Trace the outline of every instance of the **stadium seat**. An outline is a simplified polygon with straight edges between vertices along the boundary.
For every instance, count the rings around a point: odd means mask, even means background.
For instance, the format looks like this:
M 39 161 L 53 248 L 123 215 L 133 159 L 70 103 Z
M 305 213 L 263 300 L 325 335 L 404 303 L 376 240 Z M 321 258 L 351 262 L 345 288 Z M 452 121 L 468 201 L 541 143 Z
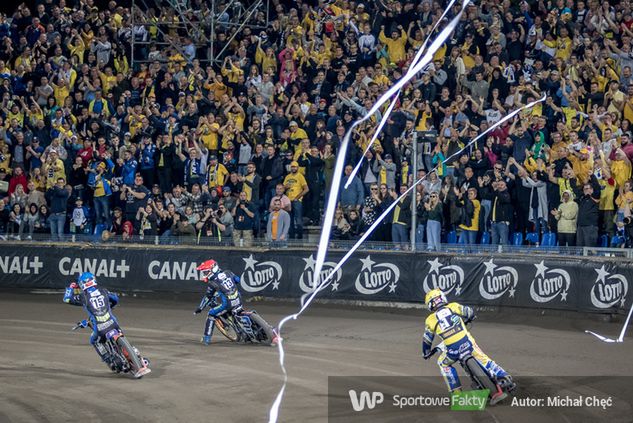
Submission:
M 625 237 L 617 235 L 614 235 L 611 239 L 611 241 L 610 246 L 613 248 L 619 248 L 624 245 L 625 241 Z
M 488 231 L 484 231 L 481 236 L 481 244 L 486 245 L 490 244 L 491 240 L 490 234 Z
M 460 232 L 459 236 L 458 237 L 458 244 L 467 244 L 466 236 L 465 236 L 464 232 Z
M 609 239 L 608 235 L 604 234 L 605 235 L 600 236 L 599 241 L 599 246 L 602 248 L 607 248 L 609 245 Z
M 107 229 L 107 226 L 104 224 L 97 224 L 96 226 L 95 224 L 94 237 L 96 241 L 100 241 L 102 236 L 103 231 Z
M 519 232 L 512 234 L 512 244 L 515 246 L 519 246 L 523 245 L 523 233 Z
M 457 236 L 456 231 L 451 231 L 447 233 L 447 243 L 450 244 L 456 244 L 457 242 Z
M 557 238 L 555 233 L 551 232 L 547 232 L 543 234 L 542 246 L 553 247 L 557 246 Z
M 539 234 L 534 232 L 533 232 L 526 234 L 526 241 L 531 245 L 535 245 L 539 243 Z

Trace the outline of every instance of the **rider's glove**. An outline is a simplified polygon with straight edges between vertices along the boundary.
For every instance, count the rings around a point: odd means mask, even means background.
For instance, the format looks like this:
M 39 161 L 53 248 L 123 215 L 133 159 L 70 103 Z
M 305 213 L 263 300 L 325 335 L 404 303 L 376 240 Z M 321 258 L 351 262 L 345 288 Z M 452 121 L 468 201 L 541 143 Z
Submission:
M 200 314 L 202 310 L 200 308 L 196 308 L 193 313 L 195 315 L 199 314 L 199 312 Z

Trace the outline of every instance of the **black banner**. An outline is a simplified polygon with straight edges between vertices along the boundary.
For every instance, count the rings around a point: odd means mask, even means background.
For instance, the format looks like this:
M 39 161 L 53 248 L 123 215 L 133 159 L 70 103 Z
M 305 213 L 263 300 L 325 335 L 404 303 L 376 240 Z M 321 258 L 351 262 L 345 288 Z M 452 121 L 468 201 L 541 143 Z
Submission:
M 629 281 L 633 281 L 633 264 L 622 262 L 607 262 L 583 258 L 575 259 L 545 256 L 539 257 L 461 256 L 395 252 L 356 252 L 337 272 L 319 294 L 321 298 L 400 302 L 422 302 L 427 291 L 440 287 L 451 300 L 474 305 L 511 306 L 606 312 L 616 312 L 630 307 Z M 240 289 L 247 296 L 296 298 L 313 291 L 315 283 L 314 269 L 316 254 L 306 250 L 240 250 L 189 248 L 160 248 L 59 246 L 2 243 L 0 247 L 0 287 L 62 288 L 84 271 L 90 271 L 110 289 L 150 291 L 203 292 L 196 266 L 201 262 L 210 258 L 217 260 L 223 268 L 231 270 L 242 277 Z M 343 256 L 343 252 L 333 252 L 328 255 L 321 277 L 328 275 Z

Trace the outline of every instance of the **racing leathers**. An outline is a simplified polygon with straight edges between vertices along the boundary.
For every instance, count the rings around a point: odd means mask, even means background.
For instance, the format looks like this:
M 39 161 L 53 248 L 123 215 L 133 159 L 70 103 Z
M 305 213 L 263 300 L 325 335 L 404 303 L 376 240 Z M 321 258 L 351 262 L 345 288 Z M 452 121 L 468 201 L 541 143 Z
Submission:
M 205 325 L 203 340 L 204 344 L 209 344 L 213 333 L 215 317 L 226 312 L 234 312 L 240 310 L 242 306 L 240 295 L 237 286 L 240 280 L 239 277 L 230 271 L 221 271 L 208 280 L 208 288 L 198 307 L 194 313 L 199 313 L 203 310 L 210 304 L 214 303 L 209 310 L 207 319 Z
M 111 309 L 118 304 L 118 296 L 99 286 L 90 287 L 83 291 L 74 282 L 66 289 L 63 301 L 66 303 L 77 306 L 83 306 L 88 315 L 88 319 L 92 326 L 93 332 L 90 338 L 90 342 L 104 362 L 109 363 L 111 358 L 108 353 L 104 345 L 106 338 L 106 334 L 113 330 L 120 330 L 118 322 Z
M 465 323 L 474 318 L 474 310 L 470 307 L 455 303 L 449 303 L 428 316 L 425 322 L 425 331 L 422 344 L 423 356 L 427 356 L 430 351 L 436 334 L 440 337 L 446 348 L 439 356 L 437 362 L 441 372 L 450 392 L 461 390 L 461 383 L 456 370 L 453 365 L 464 353 L 468 352 L 486 369 L 491 376 L 501 380 L 509 375 L 479 348 L 474 339 L 467 329 Z

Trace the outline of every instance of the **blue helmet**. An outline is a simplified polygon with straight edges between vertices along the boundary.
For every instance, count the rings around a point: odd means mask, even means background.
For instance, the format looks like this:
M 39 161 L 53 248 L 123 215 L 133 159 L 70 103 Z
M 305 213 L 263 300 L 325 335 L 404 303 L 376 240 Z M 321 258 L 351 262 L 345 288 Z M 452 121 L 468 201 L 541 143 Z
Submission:
M 97 284 L 95 276 L 90 272 L 84 272 L 80 276 L 79 275 L 78 282 L 83 291 L 84 290 L 88 289 L 88 288 L 97 286 Z

